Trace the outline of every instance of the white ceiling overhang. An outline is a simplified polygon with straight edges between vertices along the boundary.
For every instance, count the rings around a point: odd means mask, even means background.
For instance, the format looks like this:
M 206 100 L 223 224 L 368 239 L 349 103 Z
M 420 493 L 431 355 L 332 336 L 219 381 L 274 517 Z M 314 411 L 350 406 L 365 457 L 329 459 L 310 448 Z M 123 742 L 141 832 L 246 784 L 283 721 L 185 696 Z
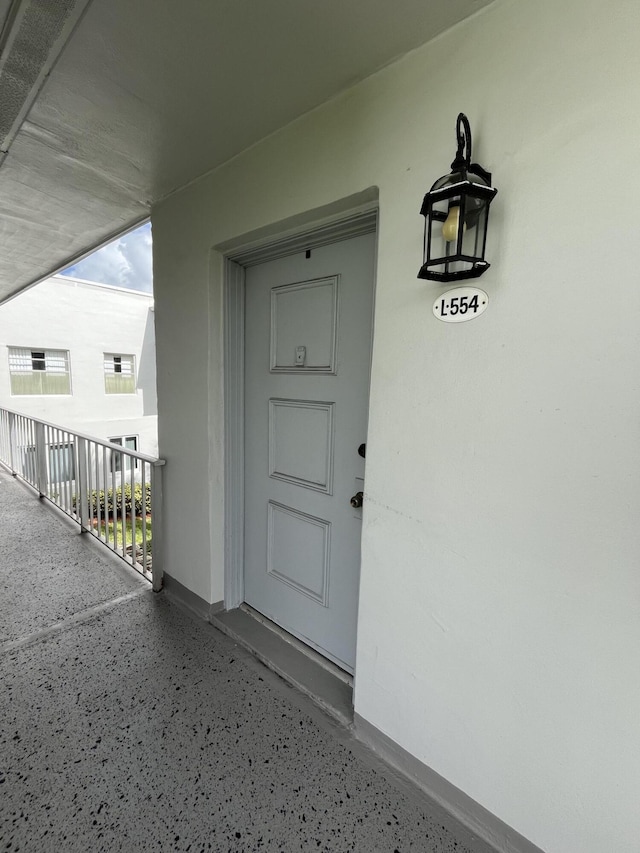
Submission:
M 154 203 L 284 125 L 488 4 L 487 0 L 207 0 L 0 0 L 0 215 L 0 301 L 56 271 L 146 217 Z

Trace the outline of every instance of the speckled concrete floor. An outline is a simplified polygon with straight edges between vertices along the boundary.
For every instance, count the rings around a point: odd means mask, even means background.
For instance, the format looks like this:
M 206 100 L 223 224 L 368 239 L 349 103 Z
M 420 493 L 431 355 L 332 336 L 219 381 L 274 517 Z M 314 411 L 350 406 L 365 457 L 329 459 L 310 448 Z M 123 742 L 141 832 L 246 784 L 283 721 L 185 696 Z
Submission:
M 0 849 L 10 851 L 235 851 L 413 851 L 460 853 L 487 849 L 472 843 L 466 833 L 429 809 L 417 791 L 370 755 L 361 744 L 227 637 L 168 601 L 92 542 L 87 542 L 64 520 L 0 470 L 0 628 Z

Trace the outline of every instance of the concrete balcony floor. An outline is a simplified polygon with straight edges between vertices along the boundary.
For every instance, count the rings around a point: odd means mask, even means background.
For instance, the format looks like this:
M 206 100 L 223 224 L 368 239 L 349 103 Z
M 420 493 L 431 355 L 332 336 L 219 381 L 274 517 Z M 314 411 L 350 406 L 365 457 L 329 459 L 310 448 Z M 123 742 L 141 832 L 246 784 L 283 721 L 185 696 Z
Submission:
M 239 851 L 427 851 L 431 853 L 466 853 L 488 849 L 428 803 L 417 789 L 396 775 L 344 729 L 222 633 L 150 589 L 150 585 L 7 474 L 0 469 L 0 671 L 0 849 L 13 851 Z

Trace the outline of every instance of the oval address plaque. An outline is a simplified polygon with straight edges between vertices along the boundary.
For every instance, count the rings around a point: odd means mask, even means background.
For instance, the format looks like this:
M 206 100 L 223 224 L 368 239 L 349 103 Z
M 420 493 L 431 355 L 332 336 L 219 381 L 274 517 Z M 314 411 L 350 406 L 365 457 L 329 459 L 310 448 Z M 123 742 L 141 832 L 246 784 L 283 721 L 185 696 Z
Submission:
M 452 289 L 437 297 L 433 306 L 433 312 L 436 317 L 444 322 L 457 323 L 466 321 L 475 318 L 484 312 L 488 306 L 488 294 L 479 288 L 464 286 Z

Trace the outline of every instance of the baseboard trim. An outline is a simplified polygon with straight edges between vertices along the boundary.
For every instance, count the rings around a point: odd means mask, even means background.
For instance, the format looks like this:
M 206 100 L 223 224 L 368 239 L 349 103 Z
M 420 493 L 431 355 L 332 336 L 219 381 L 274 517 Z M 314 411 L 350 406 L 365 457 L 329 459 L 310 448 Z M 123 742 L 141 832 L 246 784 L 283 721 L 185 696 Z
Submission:
M 210 622 L 212 616 L 224 609 L 223 601 L 215 602 L 210 604 L 204 599 L 189 589 L 180 582 L 165 572 L 163 576 L 163 589 L 168 598 L 185 608 L 200 618 Z
M 419 787 L 427 797 L 448 813 L 468 830 L 491 847 L 497 853 L 545 853 L 542 850 L 490 812 L 466 794 L 419 760 L 361 716 L 355 712 L 354 717 L 354 732 L 356 737 L 388 764 Z

